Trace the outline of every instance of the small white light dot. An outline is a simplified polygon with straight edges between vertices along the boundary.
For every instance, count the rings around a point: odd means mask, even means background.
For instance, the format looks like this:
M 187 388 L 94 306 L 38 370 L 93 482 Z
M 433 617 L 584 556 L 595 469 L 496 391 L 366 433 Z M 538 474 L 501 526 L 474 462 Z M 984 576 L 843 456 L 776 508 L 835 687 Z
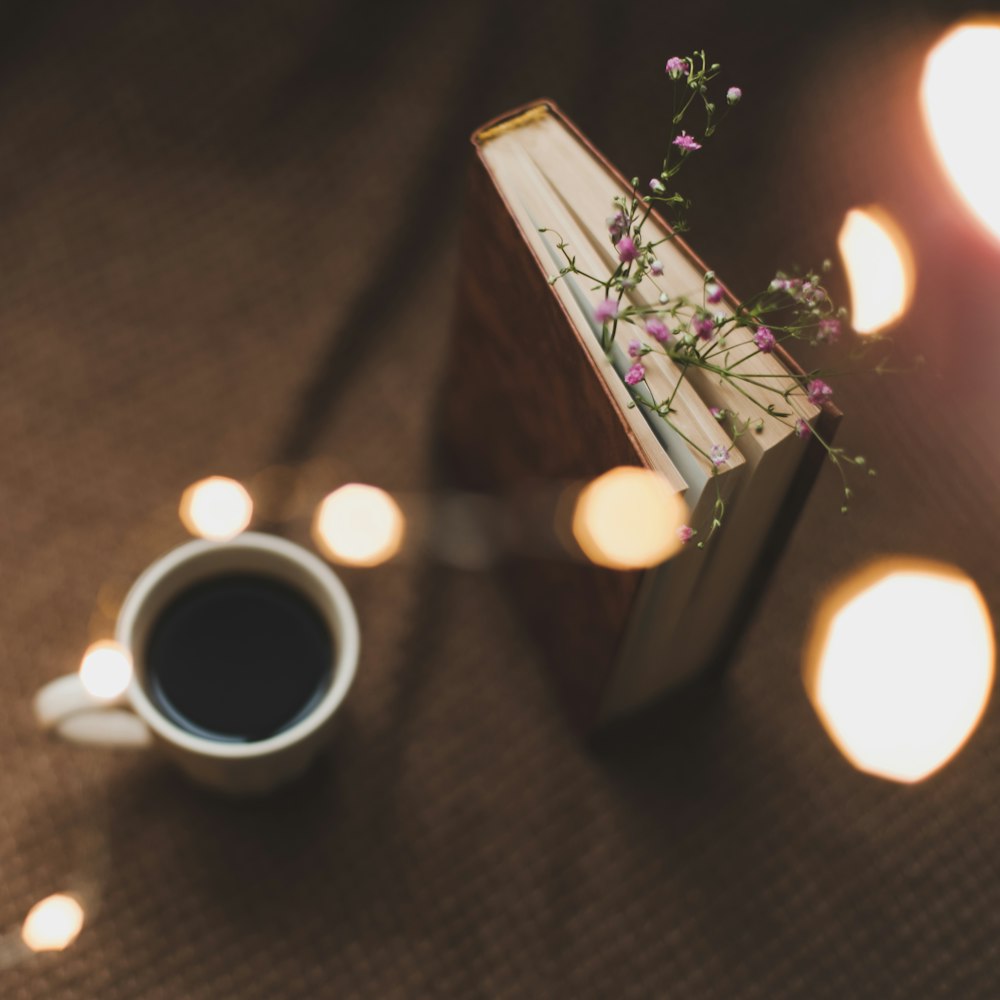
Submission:
M 112 700 L 122 694 L 127 688 L 131 680 L 133 670 L 131 656 L 121 645 L 109 640 L 102 640 L 91 645 L 84 654 L 79 670 L 80 678 L 84 687 L 91 696 L 103 700 Z
M 253 516 L 253 502 L 247 490 L 236 480 L 220 476 L 212 476 L 190 485 L 183 493 L 179 511 L 180 517 L 185 526 L 193 535 L 215 541 L 223 541 L 234 537 L 247 528 Z
M 22 927 L 22 939 L 27 946 L 35 952 L 63 950 L 75 941 L 82 929 L 84 922 L 84 909 L 76 898 L 63 894 L 54 894 L 40 901 L 33 906 L 26 917 Z
M 327 496 L 317 508 L 313 526 L 313 536 L 321 550 L 333 561 L 347 565 L 370 567 L 381 564 L 393 557 L 401 546 L 405 530 L 405 518 L 396 501 L 385 491 L 373 486 L 354 483 L 345 485 Z

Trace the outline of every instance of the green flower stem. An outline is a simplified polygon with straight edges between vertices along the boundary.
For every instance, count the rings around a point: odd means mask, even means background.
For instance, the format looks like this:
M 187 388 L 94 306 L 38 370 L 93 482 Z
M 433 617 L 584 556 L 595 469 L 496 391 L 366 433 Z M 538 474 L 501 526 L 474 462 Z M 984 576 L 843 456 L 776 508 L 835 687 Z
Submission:
M 755 335 L 765 325 L 781 346 L 795 339 L 813 345 L 835 338 L 847 310 L 836 309 L 820 277 L 830 264 L 792 277 L 780 271 L 768 287 L 737 304 L 733 315 L 719 319 L 711 340 L 703 341 L 699 334 L 708 333 L 708 318 L 714 324 L 706 289 L 714 274 L 703 275 L 700 302 L 681 295 L 670 299 L 650 271 L 658 247 L 688 229 L 682 214 L 690 205 L 681 194 L 665 187 L 690 161 L 699 159 L 699 150 L 731 111 L 728 92 L 716 99 L 712 86 L 722 67 L 709 63 L 703 49 L 684 57 L 687 71 L 673 78 L 672 125 L 677 127 L 686 119 L 699 97 L 706 117 L 700 130 L 690 121 L 684 129 L 693 141 L 678 149 L 673 135 L 662 159 L 660 183 L 651 194 L 641 194 L 638 178 L 633 178 L 628 191 L 613 198 L 613 208 L 622 218 L 608 231 L 613 247 L 627 236 L 637 248 L 635 260 L 620 261 L 604 279 L 580 270 L 567 242 L 555 232 L 565 265 L 551 281 L 573 274 L 593 284 L 591 290 L 617 302 L 616 314 L 602 325 L 599 343 L 609 356 L 622 323 L 641 327 L 656 318 L 675 335 L 670 346 L 646 344 L 640 355 L 659 352 L 680 367 L 679 377 L 664 402 L 656 402 L 645 380 L 643 394 L 632 392 L 633 403 L 652 411 L 712 467 L 716 488 L 716 503 L 711 528 L 699 547 L 722 525 L 725 509 L 712 456 L 692 442 L 671 418 L 675 398 L 691 367 L 696 367 L 727 382 L 757 409 L 792 427 L 795 412 L 781 412 L 776 405 L 806 395 L 805 380 L 849 373 L 811 371 L 799 378 L 787 372 L 743 374 L 738 368 L 763 351 L 756 345 L 730 365 L 727 337 L 744 328 Z M 866 460 L 831 445 L 810 426 L 810 430 L 841 474 L 845 512 L 852 495 L 847 479 L 846 465 L 865 466 Z M 642 233 L 655 205 L 662 207 L 669 229 L 666 235 L 645 242 Z M 659 305 L 639 305 L 631 301 L 631 289 L 648 279 L 661 297 Z M 729 416 L 731 441 L 762 426 L 761 418 Z M 888 344 L 887 338 L 866 338 L 850 355 L 851 362 L 870 352 L 875 344 Z M 870 370 L 877 374 L 902 370 L 889 366 L 885 355 Z
M 686 442 L 689 446 L 706 459 L 712 465 L 711 455 L 693 442 L 662 410 L 662 404 L 657 404 L 650 391 L 651 400 L 644 399 L 641 395 L 636 394 L 632 397 L 639 405 L 644 406 L 654 412 L 663 419 L 666 424 Z M 713 466 L 712 476 L 717 475 L 717 469 Z

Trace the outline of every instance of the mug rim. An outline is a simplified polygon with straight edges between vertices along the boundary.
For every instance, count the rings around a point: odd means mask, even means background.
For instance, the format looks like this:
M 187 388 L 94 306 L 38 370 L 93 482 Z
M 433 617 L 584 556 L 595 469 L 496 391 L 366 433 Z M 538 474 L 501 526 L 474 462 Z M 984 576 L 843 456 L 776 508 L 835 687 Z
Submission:
M 181 566 L 215 552 L 236 551 L 263 552 L 287 561 L 312 578 L 330 598 L 333 614 L 323 608 L 316 608 L 334 627 L 334 655 L 332 683 L 322 698 L 307 715 L 288 728 L 263 740 L 241 743 L 218 741 L 197 735 L 180 727 L 160 711 L 148 696 L 142 684 L 139 671 L 135 668 L 125 696 L 140 718 L 167 743 L 203 756 L 225 759 L 246 759 L 267 756 L 301 743 L 326 724 L 343 702 L 356 674 L 360 643 L 360 631 L 353 603 L 343 583 L 328 565 L 304 547 L 279 536 L 247 531 L 225 541 L 197 539 L 184 543 L 155 560 L 135 580 L 123 601 L 116 624 L 116 639 L 136 662 L 137 654 L 132 645 L 138 616 L 158 586 Z

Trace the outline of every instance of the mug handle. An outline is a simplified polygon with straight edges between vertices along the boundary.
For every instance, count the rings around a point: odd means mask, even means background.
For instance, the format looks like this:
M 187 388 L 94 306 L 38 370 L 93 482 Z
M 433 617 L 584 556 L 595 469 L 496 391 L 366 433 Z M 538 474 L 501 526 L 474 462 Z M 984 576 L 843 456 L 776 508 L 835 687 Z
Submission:
M 152 734 L 146 723 L 126 708 L 124 697 L 108 700 L 96 698 L 86 691 L 78 674 L 74 673 L 56 679 L 43 686 L 36 694 L 34 700 L 35 717 L 40 727 L 72 742 L 117 747 L 146 747 L 152 743 Z

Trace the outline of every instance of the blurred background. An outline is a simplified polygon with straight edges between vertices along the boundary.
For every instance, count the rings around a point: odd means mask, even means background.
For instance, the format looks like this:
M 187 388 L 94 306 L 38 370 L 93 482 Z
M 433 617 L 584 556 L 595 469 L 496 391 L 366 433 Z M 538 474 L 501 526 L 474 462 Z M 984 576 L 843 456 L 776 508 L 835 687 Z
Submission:
M 94 909 L 77 943 L 57 955 L 0 951 L 0 989 L 6 997 L 685 997 L 997 996 L 999 727 L 993 706 L 962 755 L 923 785 L 897 786 L 854 772 L 820 730 L 798 670 L 807 621 L 821 592 L 843 571 L 882 551 L 945 558 L 973 575 L 995 615 L 1000 599 L 998 347 L 1000 244 L 975 222 L 942 173 L 921 122 L 917 93 L 925 55 L 939 35 L 972 8 L 958 2 L 691 4 L 525 3 L 163 2 L 13 2 L 0 5 L 0 425 L 3 429 L 0 637 L 0 924 L 15 933 L 31 904 L 50 893 L 85 886 Z M 241 478 L 288 535 L 308 543 L 307 511 L 331 487 L 352 479 L 415 492 L 435 485 L 433 415 L 446 360 L 469 134 L 482 122 L 529 99 L 552 97 L 625 175 L 650 176 L 667 138 L 665 59 L 703 46 L 745 98 L 681 180 L 692 201 L 690 242 L 738 295 L 755 291 L 780 268 L 832 259 L 846 210 L 877 202 L 909 236 L 918 275 L 914 305 L 895 333 L 901 356 L 926 356 L 916 375 L 839 381 L 843 442 L 879 467 L 845 520 L 831 469 L 822 478 L 723 687 L 695 695 L 594 749 L 569 732 L 532 648 L 490 577 L 415 560 L 343 573 L 360 611 L 365 648 L 348 728 L 316 774 L 267 803 L 228 804 L 190 788 L 160 761 L 45 742 L 31 720 L 30 697 L 41 682 L 76 668 L 82 649 L 106 627 L 127 580 L 180 535 L 176 504 L 187 484 L 216 472 Z M 997 144 L 997 93 L 980 129 Z

